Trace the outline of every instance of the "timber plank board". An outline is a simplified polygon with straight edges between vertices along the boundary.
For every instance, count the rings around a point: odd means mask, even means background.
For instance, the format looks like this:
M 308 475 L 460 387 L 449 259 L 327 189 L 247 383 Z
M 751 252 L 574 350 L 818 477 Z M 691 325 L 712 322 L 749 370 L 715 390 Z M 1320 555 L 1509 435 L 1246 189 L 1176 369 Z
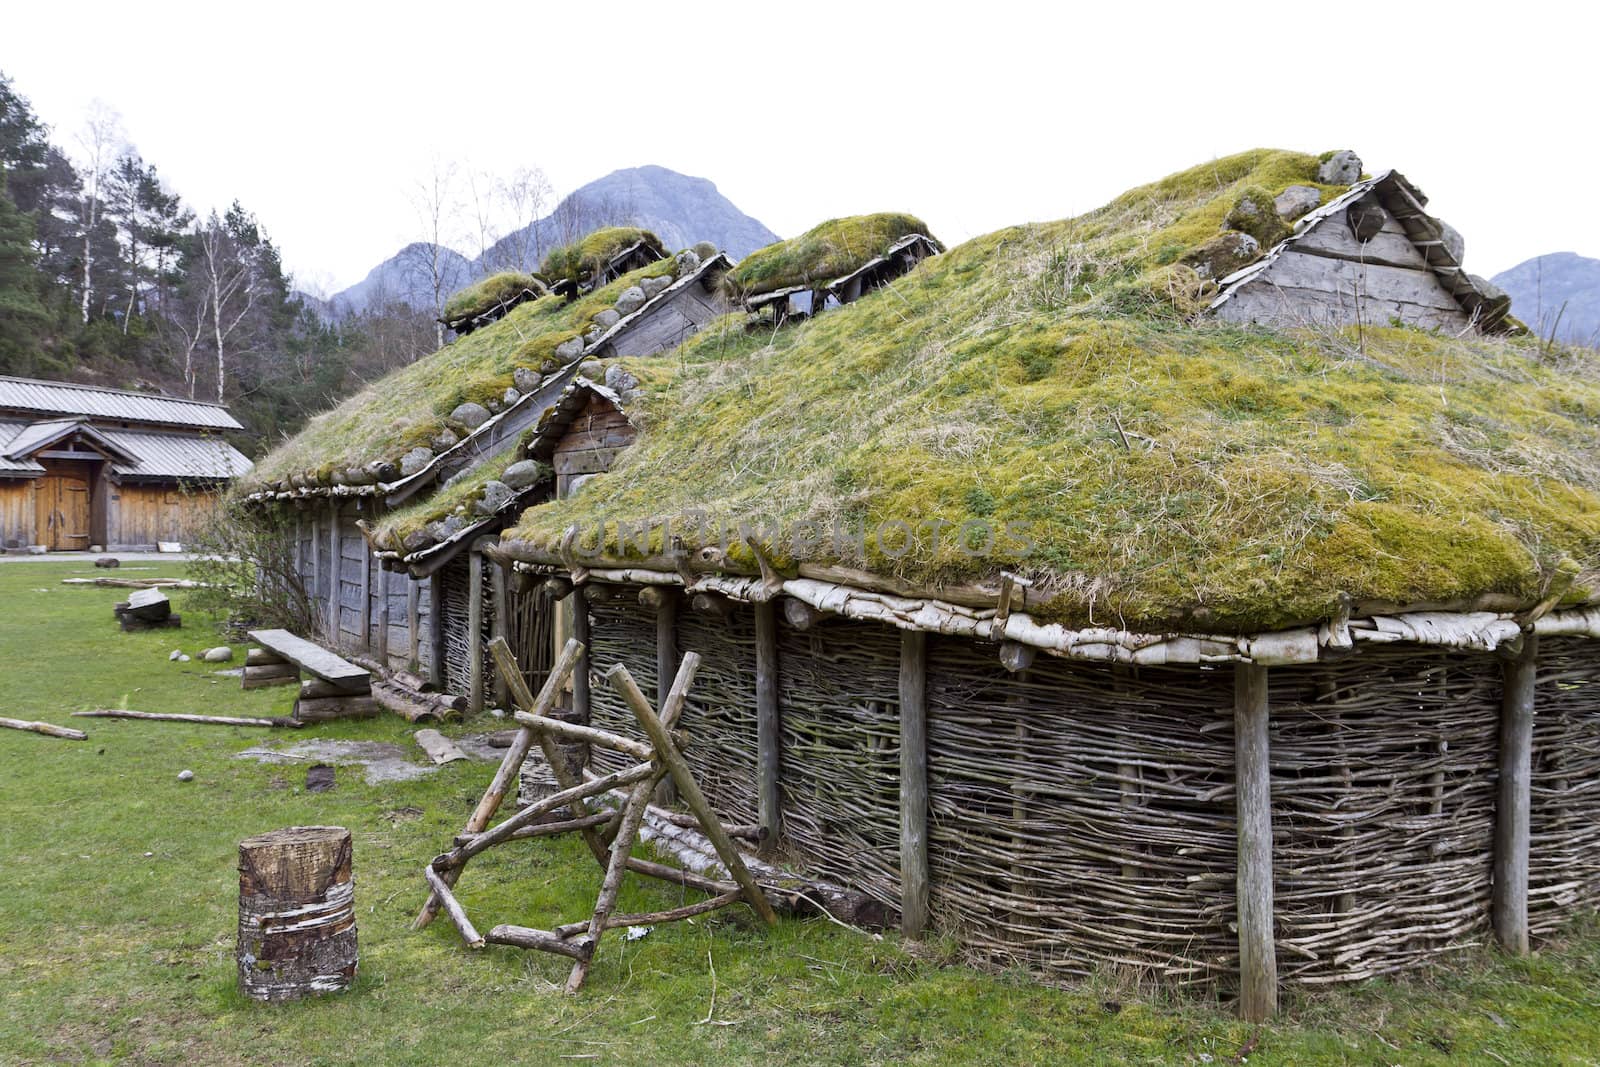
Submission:
M 370 674 L 367 670 L 349 662 L 316 644 L 280 629 L 248 631 L 251 640 L 293 663 L 304 671 L 343 689 L 359 689 L 370 685 Z

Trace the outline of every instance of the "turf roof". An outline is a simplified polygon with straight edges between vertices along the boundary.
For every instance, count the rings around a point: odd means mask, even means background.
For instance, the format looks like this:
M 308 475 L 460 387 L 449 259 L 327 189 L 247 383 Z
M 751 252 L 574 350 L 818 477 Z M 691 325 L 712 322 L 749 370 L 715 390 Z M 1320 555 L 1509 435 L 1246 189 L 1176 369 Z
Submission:
M 245 490 L 298 473 L 330 474 L 332 470 L 381 460 L 396 461 L 414 446 L 428 447 L 431 440 L 450 425 L 448 416 L 461 402 L 496 403 L 513 383 L 513 370 L 523 366 L 546 374 L 556 369 L 555 347 L 587 331 L 595 314 L 612 307 L 622 291 L 648 277 L 671 274 L 675 263 L 669 258 L 633 272 L 571 303 L 554 294 L 521 304 L 499 320 L 462 337 L 429 356 L 393 372 L 312 420 L 298 433 L 265 456 L 241 484 Z
M 591 277 L 614 256 L 641 241 L 661 256 L 666 256 L 665 246 L 653 232 L 636 227 L 616 226 L 599 229 L 570 244 L 554 249 L 546 255 L 541 267 L 542 273 L 551 278 L 585 279 Z
M 547 290 L 544 283 L 532 275 L 513 270 L 492 275 L 464 288 L 451 296 L 444 306 L 441 318 L 448 321 L 479 315 L 496 307 L 526 290 L 542 296 Z
M 850 273 L 882 254 L 896 241 L 913 233 L 933 237 L 923 221 L 909 214 L 881 213 L 827 220 L 794 239 L 773 243 L 746 256 L 727 276 L 727 283 L 735 293 L 747 297 L 799 285 L 827 283 Z
M 618 525 L 670 518 L 689 549 L 718 543 L 717 522 L 759 530 L 786 566 L 804 560 L 858 566 L 925 584 L 992 577 L 1003 567 L 1031 575 L 1050 600 L 1037 614 L 1053 621 L 1244 632 L 1300 624 L 1335 615 L 1343 597 L 1411 606 L 1498 593 L 1532 604 L 1559 562 L 1570 557 L 1582 571 L 1569 599 L 1593 592 L 1600 560 L 1600 356 L 1589 350 L 1544 348 L 1530 340 L 1449 337 L 1404 327 L 1314 331 L 1241 327 L 1194 317 L 1208 286 L 1182 261 L 1217 235 L 1240 193 L 1310 182 L 1317 157 L 1264 149 L 1219 160 L 1141 187 L 1075 220 L 1000 230 L 927 261 L 885 290 L 785 331 L 746 333 L 735 316 L 704 330 L 679 350 L 677 374 L 644 377 L 640 440 L 572 499 L 529 509 L 508 536 L 555 549 L 568 526 L 624 555 Z M 966 522 L 985 524 L 965 546 L 949 532 Z M 1010 524 L 1027 525 L 986 545 L 980 531 Z M 836 523 L 866 542 L 816 537 Z M 652 526 L 650 549 L 662 551 L 660 525 Z M 897 522 L 918 533 L 907 547 Z M 949 523 L 935 544 L 932 521 Z

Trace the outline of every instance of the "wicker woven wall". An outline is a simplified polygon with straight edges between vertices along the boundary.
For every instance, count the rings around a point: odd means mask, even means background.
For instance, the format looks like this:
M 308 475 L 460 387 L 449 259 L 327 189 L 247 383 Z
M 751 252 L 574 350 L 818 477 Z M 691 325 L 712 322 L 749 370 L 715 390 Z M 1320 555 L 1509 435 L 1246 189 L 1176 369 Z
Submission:
M 1539 667 L 1536 693 L 1532 777 L 1529 915 L 1531 932 L 1537 937 L 1552 934 L 1577 910 L 1600 908 L 1600 649 L 1594 641 L 1570 639 L 1542 641 L 1539 651 Z
M 1326 665 L 1269 669 L 1276 915 L 1280 979 L 1313 984 L 1355 980 L 1408 968 L 1446 951 L 1488 936 L 1501 666 L 1493 656 L 1406 645 L 1377 648 Z
M 1079 977 L 1109 963 L 1153 972 L 1182 984 L 1228 978 L 1236 968 L 1237 949 L 1227 926 L 1233 910 L 1232 672 L 1158 669 L 1124 673 L 1040 657 L 1032 670 L 1013 676 L 1000 667 L 994 647 L 950 638 L 930 638 L 928 683 L 931 888 L 936 923 L 955 933 L 979 957 L 998 964 L 1021 963 L 1059 977 Z

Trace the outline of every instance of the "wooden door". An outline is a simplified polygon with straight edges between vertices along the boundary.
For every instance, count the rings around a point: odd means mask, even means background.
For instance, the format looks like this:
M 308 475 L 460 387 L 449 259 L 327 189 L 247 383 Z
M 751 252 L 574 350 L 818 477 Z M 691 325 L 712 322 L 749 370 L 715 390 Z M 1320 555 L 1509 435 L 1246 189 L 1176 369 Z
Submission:
M 47 472 L 39 481 L 36 502 L 36 543 L 43 544 L 51 550 L 86 550 L 89 546 L 91 516 L 89 474 L 85 464 L 47 468 Z

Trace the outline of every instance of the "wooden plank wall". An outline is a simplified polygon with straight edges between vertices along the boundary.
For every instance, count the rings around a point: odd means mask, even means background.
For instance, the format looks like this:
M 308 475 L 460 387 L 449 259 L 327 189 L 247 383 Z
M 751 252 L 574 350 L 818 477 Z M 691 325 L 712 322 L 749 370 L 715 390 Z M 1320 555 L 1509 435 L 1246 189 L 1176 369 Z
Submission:
M 1391 318 L 1410 325 L 1456 331 L 1466 328 L 1470 319 L 1431 271 L 1397 220 L 1384 211 L 1382 228 L 1367 242 L 1357 241 L 1342 212 L 1322 220 L 1281 253 L 1261 274 L 1239 285 L 1215 314 L 1226 321 L 1298 326 L 1389 325 Z
M 608 470 L 619 452 L 635 439 L 636 432 L 623 413 L 602 397 L 591 394 L 585 407 L 555 447 L 552 459 L 557 479 L 557 496 L 562 499 L 569 495 L 575 479 Z
M 108 549 L 154 548 L 161 541 L 187 542 L 215 505 L 217 495 L 211 492 L 184 492 L 175 486 L 122 484 L 111 486 L 109 493 L 106 537 Z
M 8 550 L 22 549 L 34 542 L 35 534 L 35 479 L 7 479 L 0 482 L 0 546 Z
M 614 356 L 646 356 L 674 349 L 708 322 L 731 311 L 731 306 L 718 287 L 708 291 L 699 284 L 690 284 L 658 301 L 647 314 L 642 315 L 612 338 L 594 358 Z

